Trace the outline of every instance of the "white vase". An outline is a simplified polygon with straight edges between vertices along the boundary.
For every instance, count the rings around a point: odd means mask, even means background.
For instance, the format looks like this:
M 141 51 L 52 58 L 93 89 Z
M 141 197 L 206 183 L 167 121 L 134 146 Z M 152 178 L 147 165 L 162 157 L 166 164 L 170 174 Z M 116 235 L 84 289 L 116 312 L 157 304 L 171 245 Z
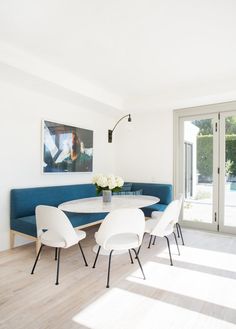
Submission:
M 111 202 L 111 198 L 112 194 L 111 190 L 103 190 L 102 193 L 103 198 L 103 202 Z

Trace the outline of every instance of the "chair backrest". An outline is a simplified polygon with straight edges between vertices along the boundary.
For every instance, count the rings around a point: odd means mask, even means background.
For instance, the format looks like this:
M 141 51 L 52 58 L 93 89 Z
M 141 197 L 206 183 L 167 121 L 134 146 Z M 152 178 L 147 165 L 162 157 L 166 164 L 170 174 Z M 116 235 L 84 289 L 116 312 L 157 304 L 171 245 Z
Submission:
M 102 223 L 96 235 L 96 240 L 98 244 L 104 248 L 106 248 L 106 244 L 111 237 L 116 235 L 123 234 L 127 233 L 136 235 L 139 245 L 141 245 L 145 227 L 145 220 L 144 213 L 139 209 L 123 208 L 125 209 L 119 209 L 111 211 L 105 218 Z
M 72 225 L 67 217 L 64 212 L 57 208 L 50 206 L 40 205 L 36 207 L 36 217 L 37 233 L 39 237 L 45 230 L 52 231 L 58 235 L 65 243 L 65 247 L 71 246 L 76 243 L 78 239 L 75 231 Z
M 166 207 L 166 208 L 162 215 L 153 229 L 153 230 L 150 234 L 152 235 L 163 236 L 165 233 L 166 228 L 171 225 L 174 226 L 177 218 L 178 221 L 179 214 L 181 209 L 180 205 L 180 201 L 178 199 L 173 201 Z
M 178 197 L 178 199 L 177 199 L 179 202 L 179 212 L 178 212 L 176 217 L 174 221 L 174 225 L 175 224 L 178 222 L 180 214 L 182 207 L 183 201 L 184 199 L 183 194 L 179 194 Z

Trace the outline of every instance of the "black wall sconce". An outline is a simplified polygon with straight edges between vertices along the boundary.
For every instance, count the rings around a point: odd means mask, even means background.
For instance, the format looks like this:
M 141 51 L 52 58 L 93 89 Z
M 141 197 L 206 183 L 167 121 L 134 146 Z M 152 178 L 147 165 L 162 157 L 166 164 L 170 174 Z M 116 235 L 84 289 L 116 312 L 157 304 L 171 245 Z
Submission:
M 133 121 L 131 119 L 131 115 L 129 114 L 124 116 L 115 124 L 115 125 L 113 129 L 112 130 L 108 130 L 108 143 L 112 143 L 112 140 L 113 132 L 120 121 L 127 117 L 128 117 L 128 122 L 129 122 Z

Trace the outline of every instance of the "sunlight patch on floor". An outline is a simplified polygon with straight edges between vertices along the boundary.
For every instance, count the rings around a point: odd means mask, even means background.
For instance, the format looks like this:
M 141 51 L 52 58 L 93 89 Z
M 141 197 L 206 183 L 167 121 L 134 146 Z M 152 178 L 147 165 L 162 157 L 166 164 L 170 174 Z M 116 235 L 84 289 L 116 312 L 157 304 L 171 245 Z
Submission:
M 231 329 L 235 328 L 235 325 L 197 312 L 192 311 L 173 305 L 166 303 L 134 293 L 124 290 L 116 288 L 110 288 L 110 290 L 101 297 L 73 317 L 73 321 L 90 329 L 129 329 L 133 328 L 138 329 L 154 329 L 152 328 L 165 329 L 173 328 L 180 329 L 200 329 L 198 328 L 206 329 L 210 327 L 216 329 Z
M 197 271 L 195 271 L 159 263 L 155 262 L 148 262 L 144 264 L 144 270 L 147 280 L 142 280 L 140 270 L 135 272 L 127 278 L 130 281 L 138 283 L 147 286 L 171 292 L 182 295 L 212 303 L 226 307 L 231 308 L 236 310 L 236 280 L 231 279 Z
M 173 258 L 173 260 L 177 260 L 194 264 L 206 266 L 215 268 L 225 270 L 236 272 L 236 255 L 234 254 L 223 252 L 209 250 L 196 248 L 185 246 L 180 246 L 180 250 L 181 254 L 179 257 L 177 254 L 177 250 L 175 245 L 171 245 L 171 249 Z M 166 247 L 162 252 L 156 254 L 158 257 L 169 258 L 168 251 Z

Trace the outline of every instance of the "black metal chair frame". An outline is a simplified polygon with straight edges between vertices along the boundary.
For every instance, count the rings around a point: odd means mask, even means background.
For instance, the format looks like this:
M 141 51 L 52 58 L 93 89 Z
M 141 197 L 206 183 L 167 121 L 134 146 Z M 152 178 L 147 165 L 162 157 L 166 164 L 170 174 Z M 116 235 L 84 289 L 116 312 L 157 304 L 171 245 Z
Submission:
M 170 265 L 173 266 L 172 256 L 171 251 L 169 239 L 167 236 L 164 236 L 166 240 L 168 248 L 170 260 Z M 152 240 L 152 238 L 154 238 L 153 243 L 154 246 L 156 240 L 156 236 L 152 235 L 150 235 L 150 238 L 148 248 L 152 247 L 151 246 Z M 177 238 L 175 232 L 173 232 L 174 237 L 178 252 L 178 255 L 180 255 L 180 252 L 178 243 Z
M 177 235 L 179 239 L 181 236 L 182 244 L 183 245 L 184 245 L 184 241 L 182 233 L 182 230 L 180 225 L 178 222 L 176 223 Z
M 61 249 L 63 248 L 55 248 L 55 261 L 57 261 L 56 281 L 55 284 L 55 285 L 59 285 L 59 273 L 60 263 L 60 259 Z M 33 275 L 42 250 L 44 246 L 42 243 L 41 246 L 35 260 L 31 273 Z M 86 267 L 88 264 L 85 257 L 82 247 L 79 241 L 78 243 L 79 247 Z
M 144 281 L 146 279 L 142 266 L 140 260 L 138 256 L 138 252 L 133 248 L 128 250 L 130 258 L 131 264 L 135 263 L 133 261 L 133 260 L 131 252 L 132 249 L 135 255 L 135 259 L 137 259 L 137 261 L 141 270 L 143 277 Z M 110 278 L 111 262 L 112 254 L 114 250 L 111 250 L 109 254 L 108 268 L 107 279 L 107 283 L 106 288 L 109 288 L 110 286 Z M 97 260 L 101 249 L 101 246 L 99 246 L 97 252 L 94 262 L 92 269 L 96 267 Z M 139 251 L 140 247 L 139 247 L 138 251 Z

